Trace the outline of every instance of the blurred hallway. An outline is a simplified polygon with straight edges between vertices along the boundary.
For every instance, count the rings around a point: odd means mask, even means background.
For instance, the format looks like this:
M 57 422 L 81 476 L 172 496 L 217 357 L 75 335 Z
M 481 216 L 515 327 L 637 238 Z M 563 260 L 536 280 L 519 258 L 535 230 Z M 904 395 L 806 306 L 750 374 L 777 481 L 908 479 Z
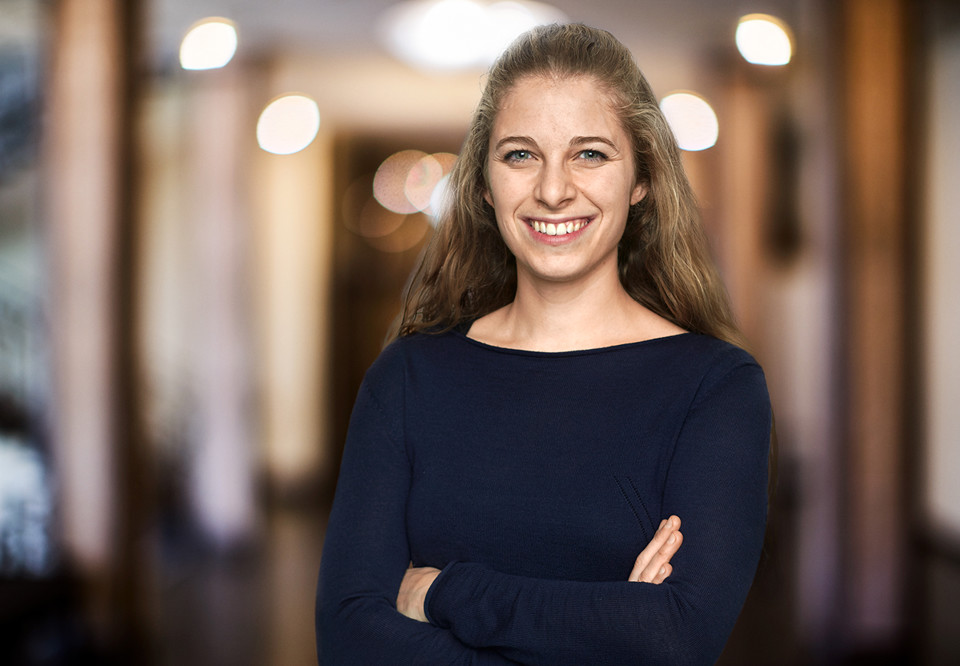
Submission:
M 407 61 L 379 40 L 390 0 L 345 4 L 219 0 L 0 0 L 0 661 L 13 664 L 314 664 L 313 599 L 324 528 L 352 403 L 364 372 L 380 349 L 411 268 L 433 231 L 439 196 L 479 93 L 484 68 L 428 70 Z M 765 0 L 760 8 L 786 25 L 795 52 L 789 64 L 765 67 L 744 59 L 733 38 L 742 7 L 710 0 L 557 2 L 552 5 L 570 19 L 609 28 L 632 49 L 656 92 L 696 91 L 719 123 L 714 145 L 683 154 L 711 242 L 744 332 L 765 370 L 777 418 L 779 467 L 766 551 L 750 598 L 721 664 L 960 664 L 960 350 L 960 217 L 960 5 L 950 0 Z M 193 69 L 178 56 L 189 30 L 219 15 L 233 31 L 235 52 L 213 69 Z M 306 111 L 309 134 L 295 146 L 271 144 L 265 127 L 276 112 L 283 130 L 293 125 L 279 101 Z

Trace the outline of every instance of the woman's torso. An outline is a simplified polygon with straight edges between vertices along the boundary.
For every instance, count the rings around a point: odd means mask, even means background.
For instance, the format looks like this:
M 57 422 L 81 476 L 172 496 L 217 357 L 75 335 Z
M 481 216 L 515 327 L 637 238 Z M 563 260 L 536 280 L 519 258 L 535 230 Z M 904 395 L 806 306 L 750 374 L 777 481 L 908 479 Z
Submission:
M 404 362 L 403 436 L 413 472 L 407 510 L 407 530 L 414 564 L 441 567 L 452 561 L 482 562 L 503 573 L 584 581 L 626 579 L 636 556 L 649 541 L 662 516 L 660 504 L 674 446 L 703 377 L 724 355 L 745 353 L 710 337 L 686 334 L 595 350 L 554 353 L 529 352 L 492 347 L 453 332 L 440 335 L 417 335 L 400 341 Z

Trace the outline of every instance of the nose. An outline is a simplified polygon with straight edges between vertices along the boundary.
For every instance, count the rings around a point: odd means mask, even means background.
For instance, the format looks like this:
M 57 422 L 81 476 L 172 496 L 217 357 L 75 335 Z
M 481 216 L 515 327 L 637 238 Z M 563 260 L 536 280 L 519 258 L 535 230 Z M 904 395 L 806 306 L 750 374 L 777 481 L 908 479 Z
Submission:
M 542 167 L 536 184 L 535 197 L 545 206 L 552 209 L 559 208 L 568 203 L 575 197 L 576 192 L 574 184 L 565 164 L 546 160 Z

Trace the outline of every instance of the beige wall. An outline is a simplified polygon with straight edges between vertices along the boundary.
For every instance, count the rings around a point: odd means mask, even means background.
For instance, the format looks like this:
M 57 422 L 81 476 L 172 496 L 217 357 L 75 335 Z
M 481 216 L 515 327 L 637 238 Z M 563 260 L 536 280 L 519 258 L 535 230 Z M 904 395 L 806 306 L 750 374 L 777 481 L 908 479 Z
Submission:
M 928 78 L 929 99 L 925 198 L 926 230 L 921 264 L 925 291 L 924 316 L 925 429 L 927 438 L 926 457 L 923 469 L 925 494 L 924 501 L 926 517 L 931 525 L 949 539 L 960 541 L 960 291 L 960 132 L 957 111 L 960 106 L 960 30 L 954 29 L 951 34 L 941 34 L 933 43 Z

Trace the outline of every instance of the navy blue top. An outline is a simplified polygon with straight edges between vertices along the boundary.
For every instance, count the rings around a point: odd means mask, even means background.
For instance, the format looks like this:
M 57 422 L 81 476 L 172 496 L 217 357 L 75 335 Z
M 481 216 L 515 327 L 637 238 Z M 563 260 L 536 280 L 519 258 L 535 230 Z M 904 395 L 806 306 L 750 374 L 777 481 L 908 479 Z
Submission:
M 767 462 L 772 418 L 762 370 L 745 351 L 710 337 L 692 333 L 593 350 L 550 353 L 496 348 L 451 331 L 440 335 L 414 335 L 394 341 L 368 370 L 354 408 L 322 558 L 317 605 L 317 648 L 321 664 L 552 664 L 713 663 L 720 655 L 749 589 L 761 550 L 766 518 Z M 626 582 L 634 562 L 664 517 L 679 515 L 685 540 L 672 560 L 673 574 L 662 585 Z M 400 583 L 409 563 L 443 569 L 426 596 L 427 625 L 404 617 L 394 608 Z

